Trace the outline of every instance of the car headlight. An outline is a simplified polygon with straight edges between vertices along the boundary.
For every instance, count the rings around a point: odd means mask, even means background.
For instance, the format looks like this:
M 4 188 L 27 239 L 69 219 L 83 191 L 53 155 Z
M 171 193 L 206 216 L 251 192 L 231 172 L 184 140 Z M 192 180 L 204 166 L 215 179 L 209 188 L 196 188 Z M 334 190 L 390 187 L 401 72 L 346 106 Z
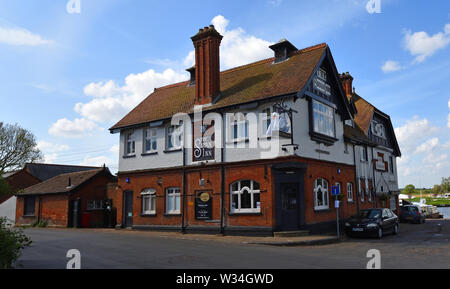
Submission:
M 377 227 L 377 224 L 375 223 L 369 223 L 368 225 L 367 223 L 367 228 L 372 228 Z
M 350 223 L 346 222 L 345 225 L 346 226 L 351 226 Z

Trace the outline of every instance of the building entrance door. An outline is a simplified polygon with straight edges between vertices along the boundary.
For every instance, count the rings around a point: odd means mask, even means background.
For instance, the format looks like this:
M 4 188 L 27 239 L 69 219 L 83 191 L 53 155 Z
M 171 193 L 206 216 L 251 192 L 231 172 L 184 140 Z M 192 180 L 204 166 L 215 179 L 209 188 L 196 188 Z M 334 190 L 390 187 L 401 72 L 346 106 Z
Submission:
M 280 183 L 281 205 L 281 223 L 280 229 L 288 231 L 289 230 L 295 230 L 299 228 L 299 196 L 298 183 Z
M 124 194 L 124 217 L 123 215 L 124 221 L 124 226 L 127 227 L 132 227 L 133 223 L 133 192 L 131 191 L 125 191 Z

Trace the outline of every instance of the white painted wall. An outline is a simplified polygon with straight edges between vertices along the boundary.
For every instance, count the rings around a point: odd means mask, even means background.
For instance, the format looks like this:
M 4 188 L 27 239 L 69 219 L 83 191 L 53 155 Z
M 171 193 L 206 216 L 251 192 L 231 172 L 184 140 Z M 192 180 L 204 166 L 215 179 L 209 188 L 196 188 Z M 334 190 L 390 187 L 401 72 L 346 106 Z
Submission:
M 5 217 L 12 221 L 14 223 L 15 223 L 16 207 L 16 199 L 18 199 L 14 196 L 13 196 L 1 204 L 0 205 L 0 217 Z
M 286 105 L 290 106 L 299 112 L 293 114 L 294 130 L 294 143 L 299 144 L 299 149 L 295 152 L 298 156 L 346 164 L 353 165 L 354 161 L 352 149 L 348 149 L 348 153 L 345 153 L 344 132 L 343 121 L 339 115 L 335 113 L 336 138 L 339 140 L 331 146 L 326 146 L 311 140 L 309 133 L 309 107 L 307 99 L 298 99 L 295 104 L 293 101 L 286 101 Z M 154 155 L 142 156 L 144 141 L 144 128 L 138 128 L 134 130 L 136 144 L 135 145 L 136 150 L 135 157 L 129 158 L 124 158 L 125 146 L 125 136 L 132 130 L 125 130 L 121 132 L 120 141 L 119 170 L 121 172 L 150 169 L 176 167 L 183 166 L 182 151 L 168 153 L 164 152 L 166 145 L 166 127 L 170 125 L 168 122 L 158 128 L 157 138 L 158 154 Z M 268 157 L 269 148 L 269 140 L 261 138 L 262 134 L 261 122 L 259 115 L 263 109 L 273 106 L 273 103 L 267 103 L 256 108 L 243 110 L 244 109 L 237 109 L 228 111 L 228 113 L 240 112 L 244 113 L 253 112 L 258 116 L 257 123 L 257 127 L 249 127 L 250 137 L 259 138 L 259 145 L 255 148 L 249 148 L 250 142 L 236 144 L 229 142 L 229 121 L 223 114 L 222 117 L 226 131 L 223 141 L 225 149 L 224 152 L 224 162 L 237 162 L 249 160 L 270 159 L 277 157 L 292 155 L 294 154 L 292 147 L 286 151 L 281 150 L 283 144 L 288 144 L 291 142 L 290 138 L 280 137 L 279 142 L 279 146 L 275 148 L 279 153 Z M 186 165 L 195 165 L 192 160 L 192 149 L 186 149 Z M 220 162 L 221 150 L 216 147 L 215 152 L 215 160 L 210 162 Z M 192 139 L 185 139 L 184 142 L 192 145 Z M 329 154 L 320 153 L 316 151 L 317 149 L 329 152 Z

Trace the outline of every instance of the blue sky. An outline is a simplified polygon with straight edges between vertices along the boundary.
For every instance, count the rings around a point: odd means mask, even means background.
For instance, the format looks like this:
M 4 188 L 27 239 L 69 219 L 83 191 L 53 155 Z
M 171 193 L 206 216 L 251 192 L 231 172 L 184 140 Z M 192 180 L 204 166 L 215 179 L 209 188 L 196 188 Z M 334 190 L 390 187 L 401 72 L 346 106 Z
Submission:
M 337 0 L 301 1 L 297 0 L 219 1 L 80 0 L 81 13 L 68 13 L 66 6 L 69 0 L 0 0 L 0 96 L 0 120 L 9 123 L 17 123 L 31 130 L 36 136 L 48 162 L 94 165 L 106 164 L 117 171 L 118 153 L 118 136 L 109 134 L 107 129 L 117 121 L 157 87 L 187 79 L 184 69 L 192 65 L 192 43 L 190 39 L 199 29 L 212 23 L 225 36 L 221 49 L 221 64 L 224 69 L 272 56 L 267 46 L 285 37 L 299 48 L 325 42 L 330 46 L 339 72 L 351 72 L 358 93 L 391 117 L 404 155 L 398 165 L 400 186 L 410 183 L 420 186 L 430 186 L 439 182 L 442 176 L 450 176 L 450 92 L 448 85 L 450 78 L 450 2 L 446 0 L 425 1 L 403 0 L 381 0 L 381 13 L 368 13 L 366 6 L 368 0 Z

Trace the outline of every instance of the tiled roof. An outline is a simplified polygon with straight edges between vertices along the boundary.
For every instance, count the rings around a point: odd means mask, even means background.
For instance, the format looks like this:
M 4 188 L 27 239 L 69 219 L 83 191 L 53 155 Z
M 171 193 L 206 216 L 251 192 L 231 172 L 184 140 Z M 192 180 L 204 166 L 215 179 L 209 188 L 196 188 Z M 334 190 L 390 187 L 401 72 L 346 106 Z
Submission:
M 355 93 L 353 95 L 354 103 L 356 107 L 357 111 L 357 113 L 354 118 L 356 124 L 360 127 L 363 132 L 367 135 L 373 115 L 375 107 L 371 105 L 371 104 L 361 97 Z
M 25 167 L 31 175 L 43 181 L 47 180 L 61 174 L 69 173 L 88 170 L 99 169 L 99 167 L 78 166 L 70 165 L 45 164 L 39 163 L 26 163 Z
M 59 175 L 50 179 L 27 188 L 23 191 L 18 193 L 18 195 L 28 195 L 51 194 L 64 193 L 69 192 L 77 188 L 93 177 L 100 173 L 104 170 L 109 170 L 105 168 L 97 168 L 99 169 L 63 174 Z M 71 185 L 69 188 L 69 179 L 70 178 Z
M 286 61 L 284 61 L 273 65 L 274 57 L 221 72 L 221 97 L 206 110 L 210 110 L 260 100 L 274 96 L 296 93 L 303 89 L 327 48 L 327 44 L 323 43 L 318 45 L 299 50 Z M 180 112 L 189 113 L 193 112 L 195 96 L 195 86 L 189 86 L 189 80 L 157 89 L 121 120 L 110 129 L 113 130 L 164 119 L 170 118 L 175 114 Z
M 355 126 L 356 127 L 352 127 L 344 124 L 344 137 L 350 139 L 359 143 L 360 144 L 372 145 L 375 146 L 376 144 L 369 139 L 365 134 L 359 127 L 356 123 Z

